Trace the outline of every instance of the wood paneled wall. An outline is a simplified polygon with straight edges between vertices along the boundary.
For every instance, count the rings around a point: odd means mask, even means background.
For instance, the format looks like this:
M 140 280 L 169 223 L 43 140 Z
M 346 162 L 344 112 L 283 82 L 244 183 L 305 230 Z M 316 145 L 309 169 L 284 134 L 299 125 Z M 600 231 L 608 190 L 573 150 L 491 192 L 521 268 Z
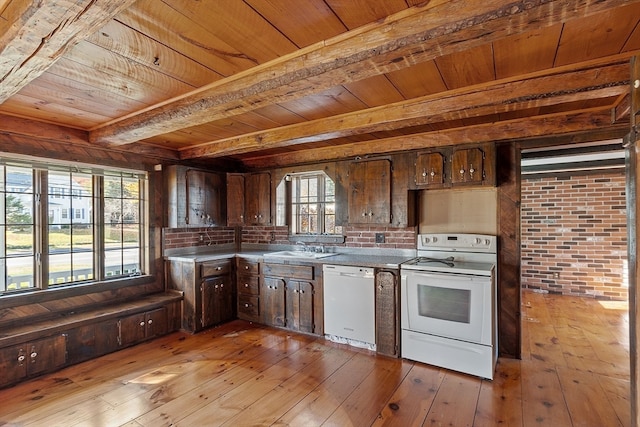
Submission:
M 501 356 L 520 358 L 521 352 L 521 326 L 520 305 L 521 301 L 520 280 L 520 148 L 518 143 L 501 143 L 496 146 L 496 164 L 500 166 L 497 171 L 498 199 L 498 226 L 499 234 L 498 277 L 498 341 Z

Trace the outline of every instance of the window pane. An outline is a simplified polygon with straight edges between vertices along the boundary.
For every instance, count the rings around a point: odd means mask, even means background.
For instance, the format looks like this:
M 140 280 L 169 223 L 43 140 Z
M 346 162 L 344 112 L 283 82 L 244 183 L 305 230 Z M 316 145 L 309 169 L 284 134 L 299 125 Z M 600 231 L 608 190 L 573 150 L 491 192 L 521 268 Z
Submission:
M 33 226 L 6 226 L 6 256 L 32 256 L 34 253 L 34 241 Z
M 34 203 L 33 185 L 34 175 L 32 168 L 8 167 L 0 166 L 0 280 L 0 291 L 11 291 L 32 288 L 36 286 L 34 278 L 35 243 L 33 215 Z
M 292 233 L 296 234 L 311 234 L 336 233 L 335 222 L 335 185 L 331 179 L 322 172 L 316 173 L 307 173 L 291 176 L 292 188 L 291 212 L 293 216 L 292 221 Z
M 29 289 L 35 287 L 34 272 L 34 261 L 32 257 L 17 257 L 15 258 L 8 258 L 5 260 L 6 266 L 6 274 L 7 278 L 6 283 L 6 290 L 10 291 L 15 290 Z
M 141 205 L 140 183 L 139 179 L 123 178 L 118 182 L 113 178 L 105 179 L 104 219 L 105 223 L 104 245 L 105 249 L 105 277 L 112 277 L 123 276 L 141 272 L 140 254 L 141 248 Z M 119 195 L 116 190 L 120 190 Z
M 93 243 L 93 179 L 91 175 L 66 172 L 50 172 L 48 176 L 49 230 L 49 271 L 48 284 L 51 286 L 92 279 L 94 262 Z M 71 255 L 76 251 L 79 255 Z
M 94 250 L 93 239 L 93 234 L 94 232 L 93 225 L 74 224 L 72 231 L 72 246 L 73 252 L 85 252 Z
M 70 253 L 62 253 L 58 254 L 50 253 L 49 258 L 49 285 L 58 285 L 67 283 L 72 280 L 71 255 Z

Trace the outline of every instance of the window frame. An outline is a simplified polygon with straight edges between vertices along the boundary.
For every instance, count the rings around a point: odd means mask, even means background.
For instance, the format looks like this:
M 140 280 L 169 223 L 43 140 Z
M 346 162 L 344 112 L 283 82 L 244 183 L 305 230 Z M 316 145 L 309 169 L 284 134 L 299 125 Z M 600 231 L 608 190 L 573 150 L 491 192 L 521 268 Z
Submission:
M 15 289 L 9 289 L 6 260 L 11 257 L 3 251 L 6 240 L 6 234 L 2 233 L 2 256 L 0 274 L 4 275 L 0 284 L 0 298 L 20 294 L 74 287 L 85 286 L 103 288 L 97 284 L 126 279 L 130 281 L 132 277 L 149 276 L 150 261 L 149 244 L 149 212 L 150 206 L 149 175 L 147 171 L 125 169 L 116 167 L 110 168 L 94 165 L 75 163 L 71 165 L 63 161 L 58 162 L 22 156 L 18 158 L 2 155 L 0 159 L 1 170 L 4 175 L 7 167 L 30 168 L 33 177 L 32 212 L 34 225 L 31 234 L 33 245 L 31 258 L 33 265 L 33 276 L 29 285 Z M 48 178 L 50 172 L 70 173 L 70 178 L 73 182 L 73 173 L 85 174 L 91 177 L 93 194 L 89 196 L 91 200 L 89 211 L 83 207 L 77 213 L 73 206 L 67 210 L 70 228 L 78 213 L 91 221 L 92 231 L 92 252 L 93 277 L 89 279 L 65 281 L 59 284 L 49 284 L 50 257 L 49 246 L 50 225 L 56 225 L 61 219 L 50 221 L 50 210 L 49 197 L 58 200 L 58 196 L 69 201 L 84 197 L 71 191 L 61 194 L 49 187 Z M 136 250 L 138 257 L 137 271 L 108 276 L 105 272 L 104 209 L 104 191 L 103 182 L 105 176 L 118 176 L 122 178 L 137 180 L 138 185 L 137 208 L 138 217 Z M 6 181 L 0 192 L 2 198 L 12 190 Z M 70 256 L 75 252 L 70 242 L 69 251 Z M 7 226 L 6 221 L 1 225 L 3 229 Z
M 311 171 L 288 174 L 285 178 L 288 187 L 286 204 L 288 209 L 289 214 L 287 219 L 289 224 L 290 234 L 293 237 L 318 236 L 341 236 L 337 222 L 337 203 L 335 185 L 335 181 L 322 170 Z M 317 226 L 318 232 L 300 232 L 300 207 L 304 205 L 312 205 L 316 205 L 317 211 Z M 299 184 L 303 179 L 309 180 L 309 178 L 315 178 L 317 183 L 316 194 L 316 201 L 312 203 L 300 201 L 300 194 L 294 194 L 294 188 L 302 188 Z M 334 204 L 334 210 L 332 214 L 333 218 L 334 228 L 333 232 L 327 232 L 327 217 L 326 208 L 327 204 Z M 332 181 L 334 190 L 332 195 L 333 201 L 327 201 L 326 184 L 327 180 Z M 294 185 L 296 181 L 298 185 Z

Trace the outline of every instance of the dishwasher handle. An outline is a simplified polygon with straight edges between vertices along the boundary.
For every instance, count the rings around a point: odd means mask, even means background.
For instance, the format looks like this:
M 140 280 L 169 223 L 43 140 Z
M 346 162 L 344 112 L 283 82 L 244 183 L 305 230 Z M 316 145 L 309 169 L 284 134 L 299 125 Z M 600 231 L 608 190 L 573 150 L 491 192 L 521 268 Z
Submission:
M 324 265 L 323 269 L 325 276 L 351 277 L 360 278 L 368 278 L 373 277 L 374 269 L 367 267 L 348 266 L 336 265 Z

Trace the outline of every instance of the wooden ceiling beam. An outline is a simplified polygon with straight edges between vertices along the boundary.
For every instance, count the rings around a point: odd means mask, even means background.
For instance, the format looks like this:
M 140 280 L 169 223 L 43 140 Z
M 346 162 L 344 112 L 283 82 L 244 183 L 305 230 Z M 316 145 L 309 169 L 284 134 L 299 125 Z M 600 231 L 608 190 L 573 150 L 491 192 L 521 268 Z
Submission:
M 137 159 L 144 157 L 146 162 L 157 162 L 161 160 L 176 161 L 180 159 L 177 151 L 147 144 L 137 144 L 121 149 L 109 146 L 92 144 L 88 142 L 88 132 L 59 125 L 35 121 L 18 117 L 0 114 L 0 141 L 2 146 L 9 146 L 17 141 L 21 141 L 20 148 L 26 150 L 25 154 L 35 154 L 41 151 L 37 147 L 45 145 L 49 147 L 59 143 L 61 151 L 70 153 L 74 151 L 79 152 L 84 152 L 88 150 L 95 154 L 98 150 L 115 152 L 118 156 L 133 157 Z M 46 149 L 46 154 L 50 156 L 50 150 Z
M 255 151 L 323 141 L 381 131 L 387 131 L 467 118 L 484 116 L 583 100 L 613 97 L 628 91 L 628 63 L 561 73 L 552 69 L 547 75 L 518 81 L 496 82 L 424 97 L 326 118 L 220 140 L 181 150 L 180 157 L 186 159 L 235 155 Z
M 422 5 L 398 13 L 379 23 L 370 24 L 203 87 L 187 94 L 94 129 L 90 133 L 90 141 L 117 144 L 125 144 L 218 119 L 233 116 L 270 105 L 289 101 L 320 92 L 328 88 L 397 70 L 442 56 L 485 44 L 507 36 L 546 27 L 636 2 L 640 0 L 558 0 L 552 1 L 534 0 L 521 3 L 508 2 L 504 0 L 486 0 L 481 2 L 455 1 L 426 2 Z
M 73 46 L 99 29 L 121 11 L 133 4 L 135 0 L 110 1 L 103 0 L 12 0 L 4 11 L 2 17 L 8 20 L 0 26 L 4 30 L 0 36 L 0 104 L 5 101 L 49 68 Z
M 577 132 L 596 131 L 612 127 L 610 109 L 601 109 L 539 116 L 484 124 L 416 134 L 320 148 L 280 153 L 268 156 L 245 158 L 242 162 L 250 169 L 261 169 L 282 167 L 299 164 L 306 164 L 368 156 L 446 146 L 508 140 L 521 140 L 538 137 L 569 134 Z

